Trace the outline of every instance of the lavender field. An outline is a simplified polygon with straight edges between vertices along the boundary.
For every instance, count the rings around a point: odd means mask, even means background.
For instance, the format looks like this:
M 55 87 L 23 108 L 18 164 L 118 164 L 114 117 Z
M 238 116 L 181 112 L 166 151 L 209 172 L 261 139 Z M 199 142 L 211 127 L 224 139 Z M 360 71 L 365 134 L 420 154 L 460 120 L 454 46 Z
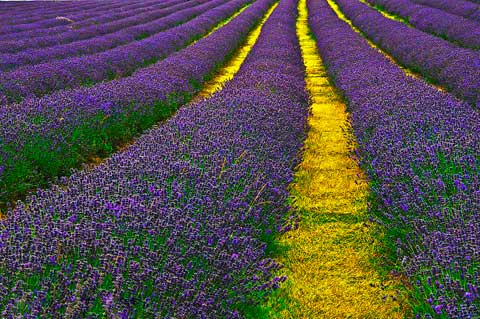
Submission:
M 0 1 L 0 318 L 114 318 L 244 318 L 248 319 L 331 318 L 451 318 L 480 319 L 480 0 L 76 0 L 68 1 Z

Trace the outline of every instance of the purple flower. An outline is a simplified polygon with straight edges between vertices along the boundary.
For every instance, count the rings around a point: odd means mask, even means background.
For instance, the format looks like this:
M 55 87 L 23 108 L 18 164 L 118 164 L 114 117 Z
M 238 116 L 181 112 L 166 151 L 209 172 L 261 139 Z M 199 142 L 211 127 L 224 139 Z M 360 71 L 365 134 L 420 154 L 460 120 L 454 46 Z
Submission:
M 68 220 L 72 223 L 73 223 L 77 222 L 78 218 L 78 215 L 76 214 L 74 214 L 70 216 Z
M 466 186 L 461 180 L 455 179 L 454 183 L 457 189 L 457 191 L 462 192 L 467 191 L 468 188 Z
M 450 318 L 467 318 L 478 317 L 480 313 L 478 306 L 466 302 L 463 287 L 479 282 L 475 256 L 480 248 L 479 200 L 478 191 L 480 183 L 480 161 L 470 156 L 479 153 L 480 116 L 470 105 L 418 79 L 410 77 L 402 70 L 369 45 L 364 38 L 339 18 L 326 2 L 307 0 L 310 26 L 317 42 L 317 47 L 332 79 L 348 100 L 351 120 L 358 147 L 357 155 L 366 170 L 371 186 L 372 198 L 371 207 L 372 219 L 380 222 L 385 230 L 385 239 L 397 254 L 396 266 L 413 282 L 419 280 L 423 285 L 412 285 L 419 300 L 415 300 L 420 317 L 438 316 L 437 311 Z M 473 104 L 477 103 L 479 93 L 480 56 L 473 51 L 456 47 L 445 41 L 385 17 L 375 9 L 355 0 L 335 0 L 340 9 L 365 35 L 400 62 L 439 82 L 458 96 Z M 450 21 L 440 21 L 439 16 L 450 17 L 443 12 L 427 9 L 409 10 L 417 7 L 409 0 L 367 0 L 416 19 L 413 24 L 428 22 L 435 28 Z M 448 30 L 447 38 L 454 32 L 468 34 L 470 29 L 457 26 L 470 24 L 457 17 L 456 30 Z M 437 295 L 420 298 L 428 291 L 435 291 Z M 436 299 L 442 308 L 434 309 Z M 430 3 L 434 0 L 413 0 Z M 434 1 L 446 6 L 446 1 Z M 454 6 L 450 0 L 449 11 Z
M 236 77 L 211 98 L 178 110 L 173 116 L 141 136 L 130 146 L 94 168 L 76 171 L 60 184 L 37 192 L 8 212 L 9 218 L 1 221 L 0 234 L 9 245 L 0 248 L 0 268 L 7 269 L 0 279 L 0 287 L 6 287 L 8 297 L 0 300 L 0 306 L 8 317 L 23 315 L 19 310 L 6 307 L 19 296 L 10 292 L 15 287 L 24 297 L 33 318 L 48 312 L 52 317 L 86 317 L 93 304 L 104 308 L 105 316 L 124 318 L 134 317 L 141 306 L 145 318 L 158 316 L 194 318 L 241 317 L 241 312 L 234 313 L 240 303 L 256 301 L 284 279 L 272 280 L 278 265 L 265 255 L 264 231 L 280 228 L 288 209 L 284 200 L 272 201 L 273 188 L 286 195 L 306 133 L 308 110 L 308 97 L 304 89 L 304 68 L 295 28 L 297 1 L 282 0 L 263 27 L 259 38 Z M 164 60 L 161 68 L 138 71 L 144 76 L 131 81 L 132 87 L 118 87 L 118 100 L 123 102 L 122 94 L 134 93 L 157 102 L 161 92 L 195 93 L 188 79 L 206 76 L 233 51 L 263 16 L 274 0 L 258 0 L 218 31 Z M 41 304 L 23 281 L 33 270 L 36 276 L 35 289 L 51 296 L 66 296 L 61 300 Z M 82 90 L 77 90 L 78 102 L 65 109 L 83 115 L 88 109 L 87 104 L 107 101 L 89 93 L 89 103 L 82 99 Z M 116 93 L 102 84 L 96 87 L 105 97 Z M 152 104 L 146 103 L 135 112 L 153 112 Z M 218 9 L 217 14 L 230 16 L 231 5 Z M 55 267 L 49 267 L 48 256 L 60 256 Z M 112 98 L 116 110 L 126 106 Z M 73 120 L 74 126 L 77 118 L 65 116 L 63 123 Z M 68 219 L 74 215 L 80 216 L 74 224 Z M 221 180 L 218 169 L 225 162 Z M 174 199 L 177 193 L 183 194 L 181 200 Z M 100 115 L 99 126 L 107 119 Z M 50 137 L 55 137 L 56 130 L 52 130 Z M 159 102 L 159 110 L 166 106 Z M 31 263 L 28 270 L 22 266 Z M 234 0 L 237 5 L 245 2 Z
M 402 203 L 401 202 L 400 207 L 403 212 L 408 212 L 408 205 L 404 204 L 406 203 Z
M 56 257 L 54 256 L 49 256 L 48 259 L 48 263 L 52 265 L 55 265 L 56 263 Z
M 436 314 L 440 314 L 438 315 L 442 314 L 443 310 L 442 311 L 443 307 L 442 305 L 435 305 L 437 306 L 433 306 L 433 308 Z

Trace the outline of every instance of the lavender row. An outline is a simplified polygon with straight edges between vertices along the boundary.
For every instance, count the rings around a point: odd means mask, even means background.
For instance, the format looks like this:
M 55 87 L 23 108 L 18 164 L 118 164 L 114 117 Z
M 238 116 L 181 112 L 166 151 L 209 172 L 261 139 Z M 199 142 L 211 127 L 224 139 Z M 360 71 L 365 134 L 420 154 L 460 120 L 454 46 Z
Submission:
M 17 9 L 21 9 L 27 11 L 31 9 L 37 8 L 42 4 L 38 2 L 33 2 L 11 1 L 7 2 L 5 1 L 0 3 L 0 7 L 2 10 L 2 12 L 6 12 L 7 10 L 11 11 L 15 11 Z M 57 2 L 52 2 L 47 2 L 45 7 L 53 6 L 57 6 L 60 4 Z
M 429 80 L 440 84 L 456 95 L 476 107 L 480 106 L 480 58 L 480 52 L 468 49 L 460 48 L 444 40 L 415 29 L 411 28 L 400 22 L 386 18 L 381 14 L 367 5 L 354 0 L 335 0 L 345 15 L 369 38 L 385 51 L 395 58 L 398 62 L 415 71 L 420 73 Z
M 372 5 L 377 6 L 381 9 L 393 14 L 397 15 L 407 20 L 409 24 L 421 30 L 440 37 L 456 44 L 462 47 L 476 49 L 480 49 L 480 24 L 477 22 L 434 8 L 417 4 L 409 0 L 365 0 Z
M 25 10 L 32 9 L 40 7 L 52 7 L 62 5 L 62 3 L 57 2 L 53 1 L 47 2 L 43 4 L 39 2 L 28 1 L 22 2 L 24 1 L 11 1 L 9 2 L 4 2 L 0 3 L 0 7 L 3 9 L 7 9 L 14 10 L 18 8 L 22 8 Z
M 220 21 L 226 18 L 251 0 L 211 0 L 205 4 L 173 14 L 166 18 L 165 23 L 178 22 L 198 15 L 190 21 L 144 39 L 120 46 L 110 50 L 90 55 L 75 57 L 29 66 L 21 67 L 13 71 L 4 73 L 0 80 L 0 105 L 9 102 L 20 101 L 28 97 L 46 95 L 58 90 L 78 87 L 116 78 L 127 76 L 137 69 L 153 63 L 184 47 L 196 39 L 205 34 Z
M 0 177 L 0 202 L 5 203 L 25 194 L 33 186 L 43 185 L 55 176 L 68 174 L 71 167 L 77 167 L 94 155 L 106 156 L 112 152 L 114 148 L 160 120 L 166 118 L 195 93 L 206 77 L 210 75 L 239 44 L 246 32 L 262 16 L 267 5 L 274 0 L 268 0 L 248 9 L 233 21 L 206 38 L 156 64 L 138 71 L 129 77 L 100 84 L 92 87 L 58 92 L 40 99 L 28 99 L 21 103 L 0 109 L 0 164 L 2 173 Z M 228 17 L 237 9 L 245 4 L 246 0 L 235 0 L 221 7 L 209 11 L 199 22 L 201 27 L 205 21 L 209 22 L 222 20 Z M 192 28 L 187 26 L 189 32 Z
M 480 5 L 468 1 L 460 0 L 453 1 L 447 0 L 413 0 L 413 2 L 431 7 L 440 9 L 450 13 L 480 22 Z
M 372 193 L 371 212 L 385 228 L 385 246 L 390 248 L 398 269 L 407 275 L 412 285 L 412 308 L 418 318 L 478 318 L 480 314 L 479 284 L 480 280 L 480 191 L 480 115 L 464 102 L 460 102 L 450 95 L 439 91 L 420 80 L 405 75 L 403 71 L 369 45 L 363 38 L 337 17 L 326 2 L 308 0 L 310 26 L 317 40 L 318 49 L 328 69 L 329 75 L 348 100 L 351 120 L 358 145 L 357 151 L 363 167 L 368 175 L 370 188 Z
M 277 265 L 265 257 L 266 241 L 282 228 L 286 211 L 287 185 L 292 179 L 292 169 L 298 162 L 297 155 L 305 135 L 308 100 L 303 88 L 303 67 L 295 33 L 296 3 L 292 0 L 283 0 L 266 24 L 258 41 L 237 78 L 222 92 L 210 99 L 179 111 L 174 118 L 140 138 L 134 145 L 93 170 L 76 173 L 62 185 L 41 192 L 16 208 L 7 220 L 1 222 L 3 240 L 1 266 L 4 275 L 0 278 L 1 310 L 5 319 L 23 314 L 26 318 L 43 317 L 47 313 L 53 317 L 74 318 L 93 318 L 100 313 L 115 318 L 242 318 L 241 310 L 275 287 L 282 278 L 272 278 L 271 272 Z
M 180 24 L 214 7 L 218 2 L 207 0 L 195 0 L 180 3 L 171 7 L 161 9 L 151 14 L 147 13 L 138 17 L 132 17 L 124 19 L 101 26 L 93 26 L 82 32 L 74 31 L 64 34 L 31 40 L 33 46 L 42 43 L 39 48 L 21 49 L 28 40 L 8 43 L 13 51 L 21 51 L 17 53 L 6 53 L 0 54 L 0 71 L 12 70 L 25 65 L 31 65 L 50 62 L 54 60 L 74 56 L 89 55 L 104 51 L 142 39 L 164 30 Z M 42 48 L 44 46 L 54 45 L 50 47 Z M 68 43 L 60 44 L 64 40 Z M 56 40 L 59 44 L 55 45 Z
M 0 71 L 26 64 L 33 64 L 74 55 L 91 54 L 100 50 L 105 50 L 138 39 L 147 37 L 165 28 L 165 21 L 172 23 L 179 23 L 174 19 L 169 20 L 167 16 L 174 14 L 178 15 L 180 11 L 192 8 L 209 0 L 195 1 L 175 0 L 171 6 L 164 7 L 161 2 L 159 10 L 152 6 L 149 10 L 145 10 L 136 16 L 132 11 L 126 12 L 127 17 L 109 22 L 100 24 L 91 25 L 81 29 L 70 30 L 59 34 L 50 34 L 44 37 L 0 41 L 0 62 Z M 78 54 L 74 53 L 79 49 Z
M 87 1 L 76 1 L 74 2 L 62 2 L 59 6 L 50 8 L 43 6 L 42 5 L 36 8 L 31 7 L 30 10 L 26 10 L 19 7 L 4 13 L 0 17 L 5 21 L 4 25 L 20 25 L 34 22 L 38 22 L 42 20 L 52 18 L 59 15 L 66 14 L 78 14 L 78 11 L 82 11 L 86 13 L 91 10 L 100 9 L 111 7 L 112 9 L 129 4 L 129 1 L 107 1 L 103 2 Z
M 90 18 L 77 19 L 76 17 L 72 17 L 73 22 L 65 25 L 61 25 L 44 28 L 40 26 L 38 26 L 30 30 L 20 31 L 9 34 L 0 35 L 0 40 L 5 41 L 28 37 L 36 37 L 48 35 L 50 32 L 54 34 L 72 30 L 76 30 L 93 25 L 107 22 L 127 17 L 130 15 L 140 13 L 144 10 L 148 10 L 152 8 L 159 8 L 166 7 L 177 2 L 176 0 L 168 1 L 163 1 L 153 0 L 151 1 L 144 1 L 137 3 L 127 3 L 123 6 L 119 6 L 113 9 L 106 9 L 97 11 L 95 12 L 100 14 Z
M 7 10 L 3 10 L 0 15 L 1 18 L 6 18 L 4 23 L 8 24 L 12 20 L 27 18 L 39 18 L 37 17 L 32 17 L 32 13 L 35 14 L 39 14 L 41 19 L 41 14 L 52 14 L 56 12 L 64 12 L 68 9 L 72 7 L 90 6 L 96 3 L 89 1 L 84 1 L 75 3 L 71 2 L 56 3 L 52 1 L 53 2 L 45 2 L 43 5 L 38 2 L 29 2 L 23 3 L 18 1 L 14 1 L 9 3 L 13 6 Z M 2 2 L 2 6 L 8 5 L 8 3 Z M 81 4 L 81 6 L 77 5 Z
M 180 2 L 180 0 L 162 1 L 154 0 L 154 1 L 126 4 L 113 9 L 109 8 L 100 10 L 95 10 L 95 16 L 91 18 L 86 18 L 82 16 L 83 19 L 77 19 L 73 17 L 72 22 L 68 24 L 64 24 L 56 26 L 44 28 L 38 26 L 32 29 L 8 34 L 0 35 L 0 40 L 3 42 L 9 40 L 17 40 L 27 38 L 32 38 L 50 35 L 75 30 L 79 30 L 83 28 L 91 26 L 95 24 L 100 24 L 121 19 L 144 12 L 145 11 L 163 8 Z
M 30 12 L 34 10 L 38 9 L 41 3 L 37 2 L 27 1 L 4 1 L 0 3 L 0 10 L 1 16 L 8 14 L 15 15 L 22 12 Z M 48 8 L 57 6 L 57 7 L 61 4 L 52 1 L 48 3 L 44 8 Z
M 37 14 L 37 12 L 29 13 L 23 17 L 13 16 L 9 13 L 2 17 L 3 25 L 0 29 L 0 34 L 22 31 L 30 28 L 39 27 L 47 27 L 56 25 L 70 23 L 66 20 L 62 19 L 56 19 L 57 16 L 65 16 L 63 15 L 71 16 L 72 13 L 76 18 L 86 17 L 84 16 L 91 17 L 96 15 L 95 10 L 106 6 L 110 6 L 110 2 L 106 4 L 92 3 L 79 3 L 69 6 L 65 6 L 59 11 L 41 13 L 41 8 Z M 79 16 L 77 12 L 79 10 L 84 11 Z M 118 5 L 113 2 L 114 7 Z M 45 23 L 41 21 L 46 20 Z

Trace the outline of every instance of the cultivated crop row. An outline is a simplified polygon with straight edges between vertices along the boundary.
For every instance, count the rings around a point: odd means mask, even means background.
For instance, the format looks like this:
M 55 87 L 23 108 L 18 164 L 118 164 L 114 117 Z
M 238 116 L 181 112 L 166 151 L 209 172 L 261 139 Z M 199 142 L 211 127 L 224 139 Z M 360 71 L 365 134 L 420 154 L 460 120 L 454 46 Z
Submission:
M 473 20 L 480 22 L 480 5 L 474 3 L 466 0 L 458 0 L 454 1 L 446 0 L 412 0 L 416 3 L 436 8 L 443 10 L 447 12 Z
M 66 13 L 71 12 L 72 8 L 74 10 L 90 9 L 103 6 L 104 4 L 86 1 L 81 4 L 72 2 L 65 5 L 59 5 L 53 2 L 46 2 L 46 5 L 42 7 L 37 3 L 33 2 L 18 5 L 14 5 L 14 3 L 2 3 L 2 8 L 7 8 L 11 5 L 9 10 L 2 11 L 0 15 L 1 18 L 5 18 L 5 25 L 28 23 L 29 21 L 33 21 L 41 19 L 45 19 L 45 15 L 52 15 L 56 13 Z M 112 5 L 111 1 L 105 5 Z
M 210 0 L 205 4 L 178 12 L 169 16 L 166 21 L 160 23 L 165 29 L 168 25 L 172 26 L 182 21 L 192 19 L 180 25 L 141 40 L 133 42 L 99 53 L 43 63 L 35 65 L 21 67 L 13 71 L 4 73 L 0 80 L 0 105 L 16 101 L 22 101 L 25 97 L 41 96 L 63 89 L 72 88 L 130 75 L 135 70 L 153 63 L 186 46 L 205 34 L 218 23 L 227 18 L 252 0 Z
M 283 228 L 286 211 L 287 184 L 292 180 L 292 171 L 298 160 L 297 153 L 305 136 L 308 100 L 304 88 L 304 71 L 295 31 L 296 1 L 282 0 L 267 22 L 256 44 L 236 77 L 224 90 L 205 101 L 183 108 L 169 121 L 150 131 L 130 147 L 94 169 L 76 173 L 61 185 L 38 193 L 9 213 L 9 219 L 0 222 L 1 246 L 0 308 L 3 317 L 92 318 L 100 315 L 123 318 L 146 317 L 169 318 L 239 318 L 244 303 L 256 301 L 284 278 L 273 278 L 271 272 L 277 265 L 265 257 L 266 241 Z M 215 49 L 246 32 L 255 16 L 266 9 L 268 2 L 260 0 L 202 43 L 212 42 L 208 49 L 199 45 L 195 60 L 190 56 L 182 61 L 188 65 L 210 63 L 209 50 Z
M 426 78 L 438 83 L 478 108 L 480 104 L 480 58 L 480 52 L 468 49 L 460 48 L 444 40 L 407 26 L 403 23 L 386 18 L 380 13 L 367 5 L 354 0 L 336 0 L 343 13 L 369 38 L 402 64 L 420 73 Z
M 82 20 L 75 19 L 75 17 L 69 19 L 73 21 L 69 24 L 46 28 L 37 28 L 21 32 L 7 34 L 0 36 L 0 47 L 3 52 L 12 52 L 16 51 L 4 45 L 10 43 L 15 43 L 19 40 L 25 41 L 25 38 L 38 42 L 37 37 L 43 37 L 55 35 L 59 35 L 64 32 L 69 32 L 73 38 L 73 32 L 84 32 L 89 30 L 89 27 L 95 27 L 100 30 L 109 29 L 104 27 L 110 22 L 124 19 L 150 11 L 164 8 L 183 2 L 182 0 L 161 1 L 156 0 L 149 2 L 143 2 L 126 5 L 115 10 L 107 10 L 100 15 L 90 18 Z M 29 47 L 27 42 L 22 42 L 25 48 Z M 43 44 L 37 43 L 38 46 Z M 98 9 L 94 11 L 98 13 Z
M 118 22 L 113 22 L 114 29 L 122 29 L 110 34 L 106 28 L 106 35 L 96 26 L 90 28 L 91 33 L 74 31 L 68 34 L 63 34 L 55 36 L 30 40 L 35 47 L 35 43 L 43 43 L 44 38 L 46 48 L 31 48 L 25 51 L 21 42 L 16 42 L 19 46 L 14 43 L 7 44 L 17 51 L 22 50 L 21 52 L 0 54 L 0 71 L 6 71 L 14 69 L 24 65 L 36 64 L 55 60 L 72 56 L 90 55 L 143 39 L 167 29 L 181 24 L 217 6 L 227 2 L 227 0 L 195 0 L 191 2 L 182 2 L 174 6 L 147 13 L 142 17 L 125 19 Z M 68 38 L 70 43 L 61 44 L 56 42 L 64 38 Z M 49 39 L 54 40 L 49 44 Z M 156 20 L 148 22 L 152 18 Z M 127 27 L 133 22 L 133 26 Z M 127 20 L 124 25 L 124 20 Z
M 480 203 L 480 116 L 469 105 L 441 92 L 418 79 L 406 76 L 402 70 L 393 64 L 371 46 L 347 24 L 339 20 L 326 2 L 309 0 L 310 25 L 316 38 L 319 51 L 336 86 L 342 91 L 349 103 L 353 128 L 358 144 L 357 152 L 361 159 L 361 163 L 369 177 L 369 184 L 372 195 L 371 208 L 377 219 L 386 228 L 385 243 L 392 253 L 398 269 L 407 274 L 412 287 L 412 307 L 418 318 L 472 318 L 480 314 L 478 306 L 480 277 L 478 261 L 480 257 L 480 225 L 479 221 Z M 339 1 L 352 18 L 355 5 L 348 6 Z M 357 15 L 363 19 L 367 16 L 372 19 L 377 15 Z
M 68 91 L 62 91 L 40 99 L 29 99 L 22 103 L 3 108 L 0 113 L 1 141 L 0 155 L 3 165 L 3 172 L 0 176 L 3 191 L 1 195 L 4 199 L 38 185 L 43 184 L 54 176 L 66 174 L 72 168 L 85 161 L 95 154 L 104 156 L 112 152 L 116 146 L 129 140 L 135 135 L 160 120 L 169 117 L 178 106 L 188 101 L 199 88 L 203 81 L 215 71 L 239 45 L 246 34 L 260 19 L 272 0 L 258 2 L 212 35 L 154 65 L 141 69 L 129 77 L 100 84 L 91 87 Z M 244 4 L 245 0 L 235 0 L 221 7 L 208 11 L 203 19 L 198 19 L 198 25 L 184 25 L 184 39 L 193 30 L 207 30 L 205 24 L 226 18 L 234 11 Z M 183 35 L 176 31 L 175 36 Z
M 138 15 L 131 15 L 123 19 L 116 20 L 108 23 L 97 24 L 78 30 L 77 29 L 67 32 L 30 39 L 0 42 L 0 47 L 5 46 L 1 51 L 11 53 L 22 52 L 10 55 L 6 54 L 0 55 L 0 59 L 7 61 L 11 61 L 12 66 L 18 66 L 23 64 L 21 57 L 26 55 L 27 64 L 33 64 L 49 60 L 53 58 L 65 57 L 73 54 L 75 55 L 90 54 L 136 40 L 147 37 L 151 35 L 176 24 L 180 24 L 198 12 L 191 11 L 192 8 L 208 2 L 207 0 L 199 1 L 184 1 L 178 0 L 170 6 L 156 10 L 152 9 Z M 178 20 L 178 14 L 184 10 L 189 10 L 190 15 L 181 14 L 184 20 Z M 52 56 L 48 54 L 48 47 L 56 54 Z M 32 58 L 34 55 L 43 55 L 47 57 Z M 201 7 L 206 11 L 210 7 Z M 91 47 L 90 51 L 83 52 L 82 50 L 86 50 Z M 94 49 L 97 45 L 101 49 Z M 168 15 L 174 15 L 170 19 Z M 101 46 L 95 42 L 104 44 Z M 47 49 L 41 50 L 41 48 L 47 47 Z M 14 59 L 20 56 L 19 60 Z M 77 48 L 78 52 L 73 49 Z
M 142 1 L 118 0 L 0 4 L 0 241 L 0 318 L 228 318 L 259 317 L 254 307 L 286 278 L 271 258 L 279 233 L 298 227 L 283 243 L 299 243 L 291 255 L 277 251 L 295 273 L 287 285 L 264 310 L 274 317 L 275 305 L 281 304 L 278 317 L 285 316 L 289 304 L 296 304 L 290 315 L 301 314 L 307 317 L 357 312 L 397 317 L 470 319 L 480 317 L 480 119 L 480 66 L 478 4 L 461 0 L 306 0 L 310 31 L 306 26 L 306 10 L 298 17 L 297 0 L 154 0 Z M 342 133 L 343 105 L 332 101 L 334 84 L 348 104 L 348 129 L 353 128 L 355 155 L 368 180 L 370 222 L 362 223 L 366 199 L 357 191 L 363 176 L 347 158 L 349 152 Z M 218 92 L 199 102 L 201 89 L 227 61 L 238 66 L 236 57 L 246 57 L 238 71 L 225 67 L 216 79 L 237 72 Z M 380 278 L 376 269 L 366 267 L 367 251 L 377 253 L 393 278 Z M 403 23 L 384 16 L 378 9 L 404 18 Z M 425 77 L 409 76 L 396 62 Z M 306 277 L 297 281 L 298 269 L 310 268 Z M 402 300 L 403 293 L 391 289 L 402 284 L 409 301 Z M 249 55 L 250 41 L 262 30 Z M 330 299 L 345 308 L 331 310 Z M 427 83 L 438 83 L 457 97 Z M 293 208 L 287 205 L 305 201 L 309 205 Z M 296 197 L 295 192 L 304 186 L 306 193 Z M 342 228 L 327 235 L 322 229 Z M 298 223 L 298 216 L 306 216 L 306 223 Z M 299 35 L 304 49 L 303 60 L 299 44 Z M 342 12 L 352 23 L 344 23 Z
M 60 9 L 50 12 L 44 8 L 40 8 L 32 12 L 25 13 L 25 19 L 15 14 L 15 11 L 10 11 L 1 16 L 0 17 L 4 23 L 0 28 L 0 34 L 12 33 L 19 32 L 39 27 L 49 27 L 68 24 L 71 23 L 66 19 L 57 19 L 58 16 L 63 17 L 68 14 L 68 18 L 83 19 L 96 16 L 99 9 L 99 12 L 102 8 L 111 9 L 124 5 L 124 3 L 116 3 L 109 3 L 105 4 L 93 3 L 89 5 L 85 3 L 75 4 L 62 6 Z M 74 13 L 79 10 L 86 11 L 86 12 L 79 14 Z M 22 9 L 20 13 L 24 13 Z
M 408 23 L 416 28 L 443 38 L 463 47 L 476 49 L 480 49 L 480 23 L 434 8 L 417 4 L 409 0 L 365 0 L 370 4 L 378 6 L 382 9 L 406 19 Z

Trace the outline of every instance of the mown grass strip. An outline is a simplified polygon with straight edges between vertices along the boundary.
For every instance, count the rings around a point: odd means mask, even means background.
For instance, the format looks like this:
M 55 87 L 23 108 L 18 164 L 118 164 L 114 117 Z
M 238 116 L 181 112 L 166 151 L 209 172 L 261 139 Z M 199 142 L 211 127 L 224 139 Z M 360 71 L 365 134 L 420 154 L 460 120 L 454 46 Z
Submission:
M 393 278 L 386 278 L 372 266 L 371 260 L 376 258 L 375 249 L 378 244 L 372 236 L 374 226 L 368 221 L 367 206 L 368 187 L 361 171 L 351 153 L 355 145 L 344 103 L 329 82 L 328 77 L 308 28 L 306 1 L 301 0 L 299 4 L 299 17 L 297 23 L 297 31 L 306 68 L 306 85 L 312 99 L 309 134 L 305 143 L 303 161 L 298 168 L 291 190 L 292 207 L 299 212 L 301 221 L 298 229 L 286 233 L 279 238 L 278 260 L 285 266 L 279 273 L 288 277 L 286 282 L 265 305 L 262 314 L 267 318 L 404 318 L 398 281 Z

